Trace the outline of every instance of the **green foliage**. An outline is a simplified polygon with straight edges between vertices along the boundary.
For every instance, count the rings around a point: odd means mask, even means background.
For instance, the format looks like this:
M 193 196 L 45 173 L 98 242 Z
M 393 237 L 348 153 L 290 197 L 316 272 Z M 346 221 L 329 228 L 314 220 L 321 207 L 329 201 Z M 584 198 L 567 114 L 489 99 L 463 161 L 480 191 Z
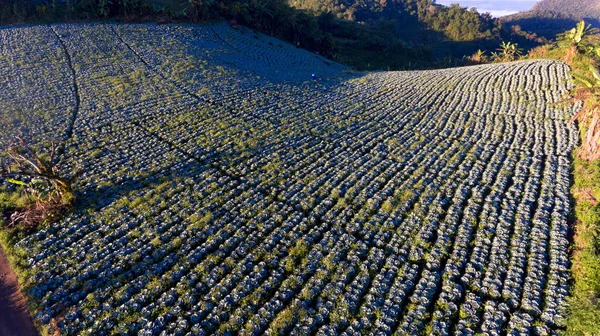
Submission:
M 488 62 L 487 57 L 477 60 L 464 56 L 474 54 L 479 50 L 493 50 L 503 39 L 518 44 L 523 48 L 529 49 L 548 41 L 528 32 L 511 30 L 488 13 L 479 13 L 474 9 L 465 8 L 458 5 L 442 6 L 430 0 L 413 0 L 379 1 L 374 0 L 356 1 L 337 1 L 294 0 L 289 2 L 295 7 L 321 15 L 320 23 L 322 28 L 331 33 L 338 47 L 335 51 L 336 60 L 362 70 L 382 69 L 386 70 L 460 66 L 467 64 L 478 64 Z M 351 26 L 354 21 L 360 25 Z M 362 35 L 357 32 L 367 32 Z
M 585 21 L 581 20 L 577 25 L 577 26 L 564 34 L 564 39 L 568 40 L 577 44 L 581 43 L 584 37 L 588 34 L 591 29 L 591 25 L 586 25 Z
M 489 62 L 491 58 L 487 55 L 485 50 L 478 49 L 475 53 L 470 56 L 466 56 L 465 59 L 468 65 L 469 64 L 484 64 Z
M 295 303 L 288 307 L 287 307 L 277 315 L 270 326 L 273 335 L 277 335 L 284 334 L 284 331 L 290 327 L 294 321 L 306 319 L 307 313 L 305 309 L 300 307 Z
M 6 211 L 13 209 L 22 208 L 29 204 L 30 202 L 29 198 L 25 195 L 15 189 L 12 190 L 6 187 L 0 186 L 0 215 Z
M 575 213 L 577 217 L 577 225 L 575 231 L 575 246 L 573 272 L 574 284 L 569 302 L 569 314 L 567 320 L 567 335 L 597 335 L 600 322 L 600 206 L 597 202 L 600 198 L 600 159 L 590 163 L 577 158 L 574 163 L 574 184 L 572 190 L 575 200 Z
M 574 80 L 577 85 L 584 88 L 589 89 L 596 88 L 600 87 L 600 74 L 595 66 L 589 64 L 588 68 L 589 72 L 583 72 L 573 73 Z
M 192 215 L 189 219 L 191 223 L 191 227 L 199 229 L 202 229 L 212 221 L 213 217 L 212 213 L 207 211 L 204 215 L 200 215 L 196 213 Z
M 491 56 L 492 61 L 497 62 L 509 62 L 514 61 L 520 58 L 523 54 L 523 49 L 518 47 L 518 44 L 509 42 L 505 42 L 503 41 L 500 46 L 497 50 L 499 52 L 492 52 L 492 58 Z
M 445 38 L 455 41 L 470 41 L 481 38 L 491 37 L 500 30 L 501 26 L 487 14 L 482 15 L 474 9 L 468 9 L 455 4 L 448 7 L 435 4 L 435 1 L 427 0 L 379 1 L 375 0 L 355 1 L 343 1 L 341 6 L 340 1 L 328 0 L 293 0 L 289 2 L 296 8 L 309 10 L 316 13 L 330 13 L 340 19 L 356 22 L 364 22 L 371 29 L 392 31 L 399 39 L 411 40 L 416 37 L 423 40 Z M 422 35 L 424 30 L 430 30 L 433 34 Z
M 481 15 L 474 8 L 470 9 L 460 7 L 457 3 L 447 7 L 437 6 L 431 7 L 431 4 L 424 3 L 421 6 L 427 5 L 434 9 L 420 12 L 421 19 L 427 24 L 428 28 L 433 29 L 434 31 L 443 33 L 447 38 L 453 41 L 472 41 L 478 39 L 490 38 L 496 36 L 497 38 L 501 27 L 492 17 L 486 14 Z
M 308 252 L 308 248 L 305 242 L 300 240 L 298 241 L 297 241 L 295 245 L 289 252 L 290 257 L 297 259 L 302 258 L 306 256 Z
M 557 36 L 558 44 L 561 47 L 570 46 L 574 46 L 583 53 L 590 52 L 600 55 L 600 49 L 597 44 L 598 40 L 597 36 L 598 30 L 594 28 L 583 20 L 581 20 L 576 27 Z
M 595 51 L 598 46 L 598 31 L 581 21 L 576 27 L 558 36 L 558 42 L 545 48 L 544 57 L 566 60 L 569 64 L 577 87 L 570 92 L 576 99 L 585 101 L 582 110 L 572 118 L 579 120 L 583 140 L 573 164 L 574 182 L 571 191 L 575 201 L 575 219 L 572 274 L 574 280 L 569 301 L 569 311 L 566 322 L 568 335 L 598 335 L 600 322 L 600 203 L 600 162 L 597 151 L 589 151 L 595 144 L 590 144 L 588 140 L 598 128 L 588 117 L 600 111 L 600 73 L 598 69 L 599 59 Z

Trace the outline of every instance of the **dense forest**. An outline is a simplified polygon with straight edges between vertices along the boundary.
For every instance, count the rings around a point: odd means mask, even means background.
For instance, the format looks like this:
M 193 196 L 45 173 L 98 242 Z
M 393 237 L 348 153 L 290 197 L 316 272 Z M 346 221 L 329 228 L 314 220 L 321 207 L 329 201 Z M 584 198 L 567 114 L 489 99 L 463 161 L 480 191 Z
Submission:
M 411 69 L 454 66 L 464 64 L 464 56 L 473 54 L 478 50 L 496 50 L 502 41 L 510 41 L 528 49 L 544 42 L 535 35 L 504 28 L 501 22 L 487 13 L 481 14 L 475 10 L 453 5 L 448 7 L 436 4 L 433 0 L 202 0 L 0 0 L 0 23 L 11 23 L 106 19 L 128 21 L 154 21 L 163 22 L 180 21 L 203 22 L 226 19 L 277 37 L 358 69 Z
M 365 23 L 375 26 L 383 20 L 392 20 L 395 24 L 399 37 L 406 39 L 412 38 L 416 35 L 423 39 L 423 34 L 429 33 L 429 37 L 434 36 L 438 39 L 448 39 L 454 41 L 467 41 L 498 36 L 501 27 L 499 23 L 488 14 L 480 14 L 474 9 L 467 9 L 455 4 L 448 7 L 435 4 L 433 0 L 393 0 L 389 1 L 373 0 L 354 1 L 350 0 L 290 0 L 290 4 L 296 8 L 309 10 L 318 13 L 329 12 L 344 20 Z
M 543 0 L 538 3 L 529 11 L 515 14 L 501 19 L 509 27 L 518 27 L 517 29 L 536 32 L 539 35 L 551 39 L 560 33 L 576 25 L 579 20 L 584 19 L 593 26 L 600 27 L 600 1 L 596 0 L 579 0 L 575 1 L 567 0 Z
M 500 20 L 494 18 L 488 13 L 480 13 L 474 8 L 468 9 L 455 4 L 448 6 L 442 6 L 431 0 L 290 0 L 290 4 L 296 8 L 308 11 L 316 15 L 333 15 L 340 23 L 356 22 L 364 29 L 369 29 L 378 33 L 387 32 L 382 45 L 371 46 L 372 52 L 361 52 L 364 44 L 373 43 L 372 34 L 366 35 L 350 36 L 343 34 L 348 31 L 338 27 L 330 31 L 341 50 L 349 50 L 341 55 L 351 55 L 354 60 L 363 55 L 371 61 L 381 59 L 381 63 L 394 58 L 397 49 L 390 48 L 391 41 L 399 41 L 409 46 L 427 50 L 432 55 L 427 61 L 433 61 L 436 67 L 441 67 L 461 64 L 463 56 L 473 54 L 480 50 L 495 51 L 502 41 L 511 41 L 526 49 L 545 43 L 545 39 L 521 30 L 505 28 Z M 342 62 L 350 63 L 342 58 Z M 369 40 L 364 42 L 363 37 Z
M 316 17 L 296 10 L 289 6 L 286 0 L 223 0 L 219 1 L 207 0 L 0 0 L 0 23 L 10 23 L 85 20 L 101 20 L 105 19 L 136 22 L 140 21 L 175 22 L 182 21 L 203 22 L 228 19 L 293 43 L 298 46 L 330 56 L 333 50 L 331 38 L 321 30 Z

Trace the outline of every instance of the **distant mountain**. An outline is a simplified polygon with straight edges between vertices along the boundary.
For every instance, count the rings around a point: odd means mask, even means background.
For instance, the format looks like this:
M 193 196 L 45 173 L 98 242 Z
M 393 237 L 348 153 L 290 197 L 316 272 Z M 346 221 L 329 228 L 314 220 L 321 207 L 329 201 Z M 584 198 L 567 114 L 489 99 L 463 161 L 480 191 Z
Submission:
M 543 0 L 538 3 L 529 11 L 516 14 L 501 18 L 509 27 L 535 33 L 550 39 L 555 37 L 556 35 L 574 27 L 577 22 L 583 19 L 594 26 L 600 27 L 600 0 Z
M 543 12 L 549 12 L 547 11 L 568 15 L 579 19 L 583 18 L 600 20 L 600 1 L 596 0 L 543 0 L 535 5 L 532 11 Z

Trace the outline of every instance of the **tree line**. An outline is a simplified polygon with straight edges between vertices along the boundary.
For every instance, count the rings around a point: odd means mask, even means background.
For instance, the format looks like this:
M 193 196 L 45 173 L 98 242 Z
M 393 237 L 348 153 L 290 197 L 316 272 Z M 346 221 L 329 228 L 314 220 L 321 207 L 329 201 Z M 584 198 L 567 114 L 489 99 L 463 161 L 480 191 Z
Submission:
M 0 24 L 81 20 L 107 20 L 177 22 L 207 22 L 219 20 L 228 20 L 276 37 L 291 43 L 361 70 L 381 69 L 386 70 L 445 67 L 462 64 L 464 55 L 469 55 L 480 49 L 489 49 L 498 45 L 501 40 L 513 40 L 526 48 L 536 46 L 526 35 L 504 28 L 501 22 L 487 13 L 481 14 L 475 10 L 453 5 L 448 7 L 439 5 L 432 0 L 0 0 Z

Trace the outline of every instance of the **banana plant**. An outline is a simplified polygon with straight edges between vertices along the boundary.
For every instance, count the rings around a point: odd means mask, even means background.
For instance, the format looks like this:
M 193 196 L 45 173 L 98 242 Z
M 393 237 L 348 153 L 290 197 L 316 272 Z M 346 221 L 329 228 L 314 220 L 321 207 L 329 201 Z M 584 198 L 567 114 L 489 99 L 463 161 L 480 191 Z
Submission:
M 519 48 L 517 43 L 505 42 L 503 41 L 497 50 L 501 53 L 491 53 L 494 57 L 502 61 L 515 61 L 518 57 L 522 56 L 523 50 L 522 48 Z
M 583 20 L 578 23 L 576 27 L 564 33 L 559 35 L 558 43 L 564 45 L 571 45 L 575 46 L 582 51 L 591 53 L 600 56 L 600 47 L 597 46 L 598 36 L 597 38 L 598 29 L 592 28 L 591 24 L 586 24 L 584 20 Z
M 577 84 L 587 89 L 593 89 L 600 88 L 600 72 L 595 66 L 589 65 L 589 75 L 584 75 L 576 73 L 573 73 L 573 76 Z
M 600 86 L 600 73 L 598 69 L 591 65 L 589 67 L 591 72 L 593 76 L 596 81 L 596 86 Z
M 586 51 L 588 55 L 591 55 L 595 57 L 599 57 L 600 59 L 600 46 L 596 45 L 591 45 L 587 47 Z
M 483 58 L 485 54 L 485 51 L 483 51 L 480 49 L 478 49 L 476 53 L 476 57 L 479 59 Z
M 569 40 L 577 44 L 581 43 L 583 39 L 589 32 L 591 28 L 591 25 L 586 25 L 585 21 L 583 20 L 578 23 L 576 27 L 565 33 L 565 37 Z

